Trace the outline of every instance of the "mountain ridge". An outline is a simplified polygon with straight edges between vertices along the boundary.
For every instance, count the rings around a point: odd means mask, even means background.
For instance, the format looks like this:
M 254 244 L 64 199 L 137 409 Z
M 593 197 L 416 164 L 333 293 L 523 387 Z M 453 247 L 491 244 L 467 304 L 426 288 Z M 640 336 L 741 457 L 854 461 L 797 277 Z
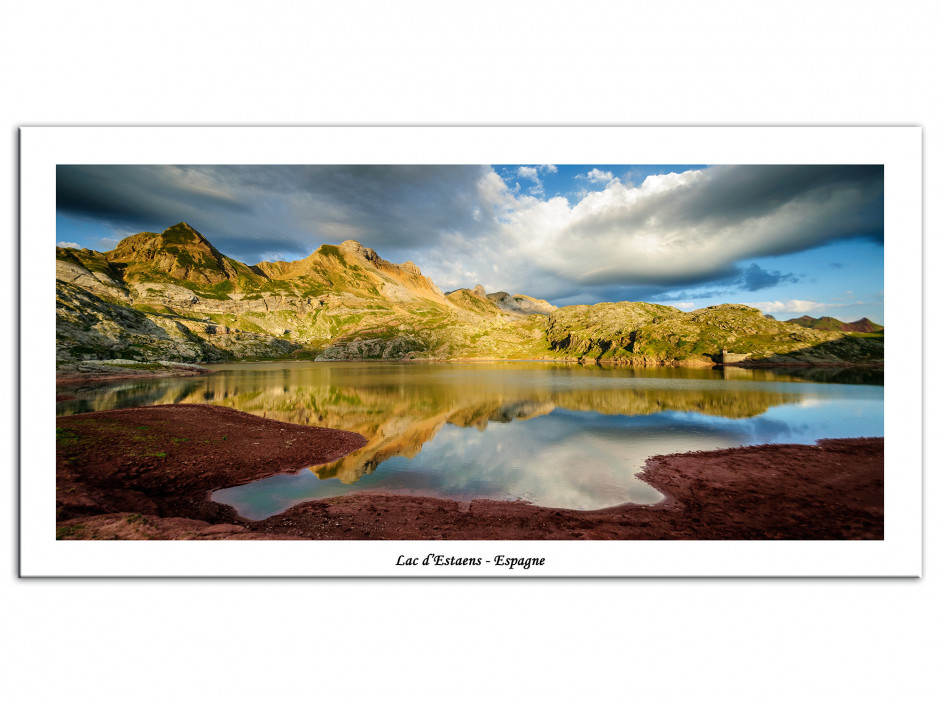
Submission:
M 865 333 L 875 333 L 884 331 L 884 326 L 876 323 L 865 317 L 855 321 L 847 323 L 833 317 L 825 316 L 817 318 L 806 315 L 800 317 L 789 319 L 786 322 L 800 325 L 807 328 L 811 328 L 819 330 L 832 330 L 848 332 Z
M 452 301 L 412 262 L 396 264 L 383 259 L 373 250 L 351 239 L 338 245 L 323 245 L 305 258 L 291 262 L 262 262 L 250 267 L 222 254 L 200 233 L 184 222 L 159 233 L 138 233 L 122 240 L 114 249 L 103 253 L 85 249 L 57 248 L 57 292 L 61 311 L 68 310 L 74 292 L 58 285 L 71 284 L 89 294 L 83 303 L 100 316 L 98 329 L 113 330 L 107 323 L 115 317 L 114 305 L 127 306 L 150 317 L 159 328 L 169 320 L 201 337 L 216 351 L 203 354 L 204 362 L 226 357 L 227 349 L 234 355 L 235 337 L 247 335 L 268 336 L 272 356 L 284 356 L 284 344 L 299 357 L 322 359 L 368 358 L 401 359 L 477 356 L 486 357 L 538 356 L 538 326 L 498 309 L 477 312 Z M 84 356 L 95 355 L 87 330 L 76 330 L 73 318 L 64 314 L 57 317 L 58 360 L 74 359 L 73 350 Z M 119 348 L 132 360 L 135 350 L 115 344 L 99 348 L 106 357 Z M 154 341 L 165 359 L 175 359 L 162 341 Z M 153 352 L 138 341 L 138 354 L 148 359 Z M 180 348 L 177 352 L 187 361 L 193 361 L 195 353 Z
M 737 304 L 716 305 L 688 313 L 661 304 L 622 302 L 558 308 L 543 300 L 505 292 L 488 293 L 480 286 L 445 293 L 412 262 L 393 264 L 356 240 L 323 245 L 302 260 L 263 262 L 250 266 L 224 255 L 193 227 L 183 221 L 159 233 L 143 232 L 125 238 L 110 252 L 57 247 L 57 363 L 99 359 L 162 360 L 194 362 L 252 359 L 546 359 L 640 365 L 657 364 L 711 365 L 739 358 L 757 364 L 805 364 L 876 363 L 883 358 L 883 342 L 853 337 L 851 333 L 816 329 L 763 317 L 757 309 Z

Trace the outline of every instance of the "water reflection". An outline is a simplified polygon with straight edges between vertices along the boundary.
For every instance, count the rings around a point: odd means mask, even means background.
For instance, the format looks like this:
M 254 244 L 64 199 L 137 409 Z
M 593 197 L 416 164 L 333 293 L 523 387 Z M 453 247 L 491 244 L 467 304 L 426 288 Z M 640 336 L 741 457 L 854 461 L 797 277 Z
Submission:
M 541 505 L 589 509 L 627 502 L 652 503 L 661 495 L 634 476 L 649 455 L 772 442 L 810 442 L 822 437 L 883 436 L 883 389 L 875 384 L 832 383 L 844 370 L 825 370 L 826 374 L 805 376 L 806 370 L 694 369 L 685 368 L 607 369 L 535 363 L 442 364 L 368 363 L 252 363 L 215 366 L 216 374 L 195 378 L 137 380 L 70 390 L 76 399 L 58 404 L 59 413 L 166 403 L 215 403 L 283 421 L 356 431 L 367 437 L 367 445 L 334 463 L 216 493 L 215 499 L 234 505 L 247 518 L 267 517 L 303 500 L 367 489 L 413 492 L 459 498 L 521 498 Z

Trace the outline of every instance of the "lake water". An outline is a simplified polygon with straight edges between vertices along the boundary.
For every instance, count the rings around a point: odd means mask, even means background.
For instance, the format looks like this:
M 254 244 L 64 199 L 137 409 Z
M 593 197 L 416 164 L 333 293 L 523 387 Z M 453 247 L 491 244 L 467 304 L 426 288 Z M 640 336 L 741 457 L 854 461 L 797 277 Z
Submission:
M 368 444 L 338 461 L 214 492 L 213 500 L 234 506 L 243 517 L 258 520 L 281 512 L 299 502 L 365 490 L 422 494 L 465 500 L 480 498 L 525 500 L 541 506 L 594 509 L 626 503 L 657 503 L 663 495 L 634 476 L 651 455 L 770 443 L 811 443 L 821 438 L 883 436 L 883 373 L 848 369 L 775 370 L 660 368 L 605 368 L 547 363 L 297 363 L 246 363 L 210 366 L 216 373 L 204 377 L 131 380 L 69 389 L 76 399 L 57 404 L 58 414 L 169 403 L 206 403 L 222 405 L 281 421 L 355 431 L 366 437 Z

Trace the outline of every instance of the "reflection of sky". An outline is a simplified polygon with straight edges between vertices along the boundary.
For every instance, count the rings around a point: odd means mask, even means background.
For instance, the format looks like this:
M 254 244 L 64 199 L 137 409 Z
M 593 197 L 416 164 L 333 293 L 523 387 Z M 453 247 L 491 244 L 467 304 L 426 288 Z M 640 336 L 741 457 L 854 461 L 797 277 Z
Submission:
M 619 416 L 557 409 L 549 415 L 508 423 L 490 423 L 484 431 L 447 425 L 412 458 L 391 457 L 352 486 L 333 479 L 321 480 L 311 471 L 273 477 L 214 493 L 213 499 L 234 506 L 245 518 L 262 519 L 303 501 L 367 490 L 417 493 L 455 498 L 523 499 L 541 506 L 594 509 L 630 502 L 649 504 L 662 499 L 658 492 L 635 477 L 646 459 L 653 455 L 768 443 L 809 443 L 824 437 L 883 436 L 883 404 L 879 394 L 865 394 L 861 388 L 843 388 L 851 399 L 816 398 L 814 403 L 781 405 L 753 418 L 733 419 L 688 412 L 666 412 L 644 416 Z
M 311 471 L 277 476 L 214 494 L 217 500 L 234 505 L 247 518 L 270 516 L 300 502 L 363 490 L 396 491 L 456 498 L 524 499 L 538 505 L 590 509 L 631 502 L 654 503 L 661 495 L 633 476 L 651 455 L 770 443 L 809 443 L 824 437 L 883 436 L 883 388 L 879 374 L 829 368 L 804 369 L 794 372 L 732 368 L 721 370 L 684 368 L 612 369 L 532 363 L 449 364 L 346 363 L 245 363 L 213 366 L 216 374 L 192 378 L 140 379 L 68 390 L 77 398 L 57 403 L 57 414 L 163 403 L 217 403 L 286 421 L 360 430 L 377 443 L 371 458 L 397 453 L 350 485 L 336 478 L 320 479 Z M 431 418 L 454 420 L 429 438 L 419 423 Z M 508 421 L 517 409 L 533 418 Z M 343 479 L 358 476 L 353 465 Z

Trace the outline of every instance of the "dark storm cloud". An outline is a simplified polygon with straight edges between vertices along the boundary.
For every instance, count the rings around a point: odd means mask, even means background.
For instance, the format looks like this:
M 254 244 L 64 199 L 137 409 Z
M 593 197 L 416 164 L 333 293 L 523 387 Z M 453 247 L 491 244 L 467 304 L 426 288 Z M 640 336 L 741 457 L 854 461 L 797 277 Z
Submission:
M 883 165 L 735 165 L 712 167 L 709 171 L 711 178 L 700 188 L 692 190 L 676 203 L 677 215 L 687 221 L 715 220 L 722 222 L 737 222 L 749 218 L 760 217 L 788 203 L 802 201 L 822 201 L 835 192 L 850 188 L 872 198 L 883 193 Z M 853 223 L 846 223 L 841 234 L 848 234 L 848 230 L 858 227 L 860 235 L 868 235 L 880 230 L 881 218 L 875 223 L 864 217 Z M 880 210 L 875 207 L 867 216 L 875 215 Z
M 445 290 L 482 283 L 489 291 L 502 290 L 567 301 L 649 299 L 702 288 L 733 292 L 756 291 L 795 281 L 796 276 L 747 263 L 761 257 L 798 252 L 839 240 L 861 237 L 883 243 L 883 168 L 879 166 L 718 166 L 676 174 L 658 173 L 636 188 L 613 179 L 601 189 L 579 195 L 579 201 L 550 200 L 516 193 L 488 166 L 381 165 L 63 166 L 58 167 L 58 211 L 64 216 L 81 220 L 84 227 L 110 226 L 107 235 L 163 229 L 184 219 L 208 237 L 222 252 L 251 265 L 263 259 L 301 259 L 322 244 L 356 239 L 393 261 L 413 260 Z M 60 239 L 73 240 L 63 229 Z
M 598 301 L 618 301 L 622 300 L 645 301 L 668 304 L 697 300 L 720 298 L 738 300 L 743 292 L 752 292 L 773 287 L 785 283 L 794 283 L 800 280 L 796 275 L 767 270 L 753 263 L 746 268 L 741 268 L 691 280 L 677 285 L 683 287 L 710 286 L 721 288 L 681 290 L 676 290 L 676 284 L 672 283 L 663 285 L 610 285 L 593 289 L 593 296 Z M 569 297 L 577 296 L 578 290 L 571 289 L 564 293 Z
M 466 226 L 473 218 L 473 201 L 481 167 L 467 166 L 59 166 L 57 176 L 57 206 L 60 213 L 74 217 L 99 220 L 130 230 L 161 230 L 183 219 L 204 233 L 222 252 L 253 262 L 267 256 L 304 257 L 321 244 L 357 239 L 386 254 L 433 243 L 439 232 Z
M 646 301 L 671 305 L 677 302 L 711 299 L 741 300 L 743 292 L 753 292 L 787 283 L 795 283 L 801 281 L 797 275 L 767 270 L 754 263 L 745 268 L 736 268 L 704 277 L 692 278 L 685 283 L 649 284 L 611 284 L 590 288 L 590 303 L 605 301 Z M 567 285 L 550 288 L 548 294 L 553 300 L 567 303 L 589 303 L 584 298 L 584 288 Z
M 650 176 L 638 189 L 612 181 L 603 191 L 589 194 L 544 251 L 553 253 L 544 260 L 560 275 L 589 287 L 607 286 L 630 278 L 636 283 L 684 286 L 724 279 L 746 259 L 794 253 L 840 240 L 859 238 L 884 244 L 883 167 L 879 165 L 817 166 L 750 166 L 718 166 L 684 173 Z M 767 277 L 758 275 L 744 284 L 764 288 Z
M 716 225 L 739 223 L 750 218 L 763 217 L 785 205 L 795 202 L 820 202 L 835 193 L 851 188 L 866 199 L 865 209 L 856 220 L 842 226 L 842 236 L 855 228 L 861 236 L 880 233 L 883 210 L 883 165 L 719 165 L 703 170 L 704 178 L 679 188 L 651 195 L 644 199 L 642 206 L 631 210 L 628 217 L 621 214 L 617 223 L 638 225 L 654 216 L 668 223 L 709 223 Z M 616 212 L 601 213 L 602 218 L 618 218 Z
M 98 165 L 57 165 L 57 209 L 63 213 L 93 217 L 126 223 L 155 219 L 166 220 L 182 208 L 224 209 L 239 213 L 250 212 L 250 207 L 223 193 L 209 193 L 202 190 L 194 191 L 180 181 L 180 171 L 160 166 Z
M 858 204 L 851 215 L 843 212 L 837 222 L 825 223 L 824 231 L 807 230 L 806 237 L 818 241 L 857 236 L 883 243 L 883 165 L 736 165 L 711 167 L 702 171 L 703 178 L 689 181 L 680 187 L 650 194 L 628 211 L 607 210 L 599 213 L 587 223 L 594 228 L 614 226 L 625 229 L 641 227 L 655 221 L 660 228 L 694 227 L 698 229 L 713 229 L 738 226 L 752 219 L 765 218 L 788 207 L 824 207 L 836 197 L 854 196 Z M 786 251 L 793 246 L 783 242 L 768 241 L 768 250 Z

